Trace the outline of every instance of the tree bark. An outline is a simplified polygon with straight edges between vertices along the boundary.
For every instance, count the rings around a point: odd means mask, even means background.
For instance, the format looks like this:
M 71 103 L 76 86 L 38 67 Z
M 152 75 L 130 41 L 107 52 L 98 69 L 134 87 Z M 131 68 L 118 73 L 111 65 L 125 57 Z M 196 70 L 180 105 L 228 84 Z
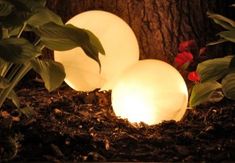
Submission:
M 117 15 L 124 19 L 131 27 L 137 36 L 140 48 L 140 59 L 153 58 L 165 60 L 171 62 L 178 51 L 178 44 L 182 41 L 195 39 L 199 47 L 205 46 L 209 42 L 215 40 L 215 34 L 220 30 L 212 21 L 207 18 L 206 13 L 209 10 L 225 14 L 228 16 L 233 16 L 231 9 L 227 9 L 230 4 L 235 3 L 235 1 L 213 0 L 48 0 L 47 6 L 61 16 L 65 22 L 75 15 L 84 11 L 97 9 L 108 11 Z M 224 49 L 213 47 L 213 53 L 222 53 Z M 230 50 L 227 46 L 226 51 Z

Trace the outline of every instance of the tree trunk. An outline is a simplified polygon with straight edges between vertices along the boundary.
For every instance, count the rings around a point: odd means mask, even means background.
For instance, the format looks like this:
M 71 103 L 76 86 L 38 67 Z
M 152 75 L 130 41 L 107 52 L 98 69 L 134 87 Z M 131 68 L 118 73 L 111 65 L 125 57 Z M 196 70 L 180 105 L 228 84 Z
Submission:
M 219 12 L 232 16 L 230 7 L 228 10 L 228 5 L 235 1 L 213 0 L 48 0 L 47 6 L 62 17 L 65 22 L 75 15 L 84 11 L 97 9 L 108 11 L 117 15 L 124 19 L 129 24 L 136 34 L 140 48 L 140 59 L 153 58 L 172 61 L 174 56 L 177 54 L 177 49 L 179 42 L 191 39 L 195 39 L 199 47 L 205 46 L 209 42 L 215 40 L 215 35 L 219 28 L 212 21 L 207 18 L 206 13 L 209 10 Z M 221 49 L 213 47 L 215 53 L 222 53 Z M 227 47 L 226 51 L 228 51 Z

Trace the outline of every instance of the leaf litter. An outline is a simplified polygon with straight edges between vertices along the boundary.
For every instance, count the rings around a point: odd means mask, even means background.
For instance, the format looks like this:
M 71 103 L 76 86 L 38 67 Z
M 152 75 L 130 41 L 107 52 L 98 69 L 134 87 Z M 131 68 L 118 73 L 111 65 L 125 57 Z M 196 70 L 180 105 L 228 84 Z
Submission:
M 19 120 L 16 120 L 17 115 L 13 115 L 14 109 L 10 102 L 6 102 L 0 115 L 0 160 L 25 161 L 48 161 L 52 162 L 79 161 L 185 161 L 189 162 L 194 161 L 235 161 L 235 102 L 225 99 L 218 103 L 213 103 L 201 105 L 194 109 L 188 109 L 182 120 L 178 122 L 172 121 L 166 121 L 157 125 L 149 126 L 143 123 L 139 124 L 131 124 L 127 120 L 116 117 L 112 109 L 111 102 L 111 92 L 95 90 L 89 93 L 74 91 L 65 84 L 59 89 L 50 93 L 39 84 L 33 87 L 27 86 L 18 90 L 17 93 L 20 99 L 22 107 L 26 107 L 30 106 L 34 112 L 30 117 L 23 114 L 19 114 Z M 15 144 L 9 141 L 9 137 L 18 143 Z M 16 156 L 12 154 L 13 151 L 17 152 Z M 16 137 L 21 134 L 21 139 Z

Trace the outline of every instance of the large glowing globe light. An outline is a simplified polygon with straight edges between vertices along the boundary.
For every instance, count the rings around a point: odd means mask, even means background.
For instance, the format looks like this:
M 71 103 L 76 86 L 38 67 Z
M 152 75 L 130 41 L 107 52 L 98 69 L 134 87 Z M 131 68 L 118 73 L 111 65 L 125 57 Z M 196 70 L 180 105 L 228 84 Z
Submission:
M 165 120 L 180 120 L 186 111 L 188 98 L 188 93 L 186 85 L 183 78 L 180 74 L 175 68 L 168 64 L 162 61 L 150 59 L 146 60 L 142 60 L 132 66 L 124 72 L 117 83 L 114 87 L 112 91 L 112 104 L 114 111 L 116 115 L 122 118 L 127 118 L 131 122 L 143 122 L 151 125 L 159 123 Z
M 138 43 L 136 38 L 132 30 L 127 23 L 117 16 L 113 14 L 103 11 L 94 10 L 92 11 L 88 11 L 77 15 L 68 21 L 67 24 L 72 24 L 77 27 L 82 28 L 89 30 L 97 36 L 104 48 L 106 55 L 98 55 L 101 62 L 101 73 L 97 63 L 86 55 L 81 48 L 76 48 L 68 51 L 62 52 L 55 51 L 55 60 L 62 63 L 64 65 L 66 74 L 65 82 L 71 87 L 76 90 L 81 91 L 90 91 L 99 88 L 107 89 L 112 89 L 113 84 L 121 73 L 128 67 L 133 64 L 137 62 L 139 58 L 139 52 Z

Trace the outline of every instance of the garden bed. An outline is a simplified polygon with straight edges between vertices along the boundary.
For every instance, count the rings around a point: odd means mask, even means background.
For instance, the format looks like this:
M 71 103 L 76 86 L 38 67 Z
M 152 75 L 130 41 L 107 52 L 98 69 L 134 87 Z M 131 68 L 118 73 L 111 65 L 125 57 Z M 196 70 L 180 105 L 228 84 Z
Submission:
M 188 109 L 183 119 L 179 122 L 171 121 L 167 121 L 157 125 L 152 126 L 148 126 L 144 124 L 131 124 L 126 120 L 119 119 L 114 114 L 111 105 L 110 96 L 110 92 L 100 92 L 96 90 L 90 93 L 76 92 L 64 84 L 61 88 L 53 92 L 49 93 L 42 85 L 35 82 L 33 88 L 29 86 L 18 90 L 17 92 L 20 98 L 22 106 L 31 106 L 34 111 L 31 116 L 19 115 L 14 111 L 9 103 L 5 103 L 0 119 L 0 160 L 8 158 L 14 157 L 12 161 L 48 161 L 53 162 L 76 161 L 185 161 L 189 162 L 194 161 L 235 161 L 235 103 L 226 99 L 218 103 L 202 105 L 194 109 Z

